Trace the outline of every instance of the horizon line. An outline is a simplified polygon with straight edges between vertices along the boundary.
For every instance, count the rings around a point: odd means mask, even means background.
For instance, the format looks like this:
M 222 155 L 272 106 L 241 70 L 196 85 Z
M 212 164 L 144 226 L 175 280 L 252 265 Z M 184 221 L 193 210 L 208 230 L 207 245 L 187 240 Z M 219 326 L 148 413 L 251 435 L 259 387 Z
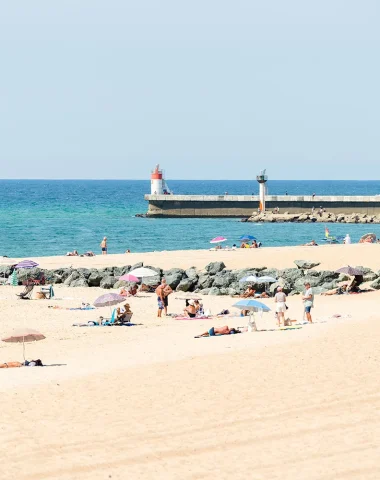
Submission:
M 0 178 L 0 181 L 146 181 L 150 182 L 150 178 L 78 178 Z M 274 181 L 288 181 L 292 182 L 303 181 L 307 181 L 311 182 L 316 181 L 332 181 L 336 182 L 353 181 L 362 182 L 364 181 L 369 182 L 373 182 L 380 181 L 380 179 L 365 179 L 367 178 L 359 179 L 355 178 L 355 179 L 348 178 L 342 179 L 324 179 L 320 178 L 316 179 L 310 179 L 306 178 L 302 179 L 286 179 L 270 178 L 267 182 Z M 213 182 L 222 181 L 232 182 L 245 181 L 251 181 L 256 182 L 256 178 L 248 179 L 223 179 L 225 178 L 217 179 L 193 179 L 171 178 L 166 178 L 166 181 L 190 181 L 194 182 L 199 181 L 209 181 Z

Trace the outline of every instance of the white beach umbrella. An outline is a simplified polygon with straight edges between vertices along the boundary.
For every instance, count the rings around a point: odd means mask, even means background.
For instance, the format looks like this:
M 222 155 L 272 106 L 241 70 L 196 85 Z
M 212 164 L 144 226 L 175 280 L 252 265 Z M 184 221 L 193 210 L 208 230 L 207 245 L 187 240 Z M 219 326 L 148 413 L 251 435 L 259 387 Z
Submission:
M 130 272 L 129 273 L 129 274 L 142 279 L 141 280 L 140 290 L 142 290 L 143 284 L 143 278 L 146 277 L 151 277 L 159 275 L 157 272 L 151 269 L 145 267 L 142 267 L 135 269 Z

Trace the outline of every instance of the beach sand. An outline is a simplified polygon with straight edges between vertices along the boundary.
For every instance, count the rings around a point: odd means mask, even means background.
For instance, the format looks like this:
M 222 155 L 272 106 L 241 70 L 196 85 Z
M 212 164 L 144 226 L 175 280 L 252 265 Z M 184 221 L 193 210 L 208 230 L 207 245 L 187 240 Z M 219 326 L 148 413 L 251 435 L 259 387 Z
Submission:
M 378 479 L 380 464 L 380 397 L 377 386 L 380 370 L 378 305 L 380 292 L 334 297 L 317 297 L 313 315 L 316 323 L 293 331 L 276 331 L 273 311 L 257 319 L 260 332 L 212 338 L 193 338 L 212 326 L 239 326 L 247 324 L 241 317 L 193 321 L 179 321 L 169 317 L 157 320 L 155 296 L 146 294 L 129 300 L 137 327 L 72 328 L 74 322 L 86 322 L 110 311 L 106 308 L 89 311 L 65 310 L 93 300 L 104 290 L 57 287 L 55 300 L 17 301 L 15 294 L 22 288 L 0 286 L 1 337 L 16 327 L 25 326 L 38 329 L 46 335 L 47 339 L 26 346 L 27 358 L 41 358 L 49 367 L 0 370 L 0 388 L 2 403 L 0 438 L 2 447 L 0 479 L 61 479 L 248 479 Z M 229 268 L 261 265 L 283 267 L 291 266 L 294 259 L 320 260 L 322 269 L 332 269 L 348 263 L 379 269 L 379 245 L 353 245 L 300 248 L 264 249 L 246 252 L 169 252 L 88 258 L 67 258 L 71 262 L 83 262 L 83 266 L 122 265 L 140 261 L 165 268 L 195 265 L 202 269 L 211 260 L 223 260 Z M 232 306 L 236 299 L 225 297 L 204 297 L 204 304 L 215 314 L 225 307 L 236 313 Z M 21 345 L 0 342 L 0 361 L 22 360 Z M 290 318 L 302 320 L 302 305 L 299 297 L 289 297 Z M 184 308 L 183 293 L 173 293 L 170 298 L 169 312 L 179 312 Z M 65 261 L 65 257 L 40 259 L 46 269 Z M 50 309 L 47 305 L 59 305 L 61 309 Z M 273 308 L 273 299 L 264 301 Z

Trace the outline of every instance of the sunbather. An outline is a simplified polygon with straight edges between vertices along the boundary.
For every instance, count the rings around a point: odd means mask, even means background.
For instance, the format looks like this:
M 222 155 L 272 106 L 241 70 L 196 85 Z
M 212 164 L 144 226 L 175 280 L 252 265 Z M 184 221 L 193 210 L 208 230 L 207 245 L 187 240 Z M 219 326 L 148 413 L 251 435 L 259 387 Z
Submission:
M 227 325 L 222 327 L 212 327 L 206 332 L 205 332 L 197 337 L 219 336 L 222 335 L 227 335 L 232 334 L 241 333 L 240 330 L 233 328 L 230 329 Z
M 321 295 L 325 296 L 340 295 L 346 293 L 347 293 L 347 285 L 342 285 L 342 286 L 329 290 L 325 292 L 321 293 Z
M 137 294 L 137 287 L 134 285 L 133 285 L 129 287 L 128 288 L 124 287 L 121 288 L 120 293 L 121 296 L 129 297 L 130 296 L 136 296 Z
M 256 290 L 254 290 L 252 285 L 249 285 L 246 290 L 242 295 L 240 295 L 241 298 L 245 298 L 254 297 L 256 292 Z
M 43 366 L 43 364 L 41 360 L 39 359 L 36 360 L 26 361 L 24 363 L 16 362 L 8 362 L 1 364 L 0 363 L 0 368 L 17 368 L 25 366 L 31 366 L 29 367 L 38 366 Z
M 185 307 L 184 312 L 185 315 L 191 318 L 193 318 L 195 317 L 197 312 L 197 308 L 194 303 L 194 300 L 190 300 L 188 301 L 188 305 L 189 306 Z

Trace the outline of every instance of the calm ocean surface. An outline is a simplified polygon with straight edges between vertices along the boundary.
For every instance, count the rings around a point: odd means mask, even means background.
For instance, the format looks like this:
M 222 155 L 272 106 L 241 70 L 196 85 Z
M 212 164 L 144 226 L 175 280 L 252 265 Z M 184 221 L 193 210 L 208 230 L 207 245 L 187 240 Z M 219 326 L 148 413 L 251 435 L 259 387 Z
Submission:
M 228 237 L 227 244 L 232 245 L 242 234 L 253 234 L 266 246 L 297 245 L 314 239 L 319 242 L 324 234 L 324 226 L 320 224 L 265 224 L 261 225 L 242 223 L 235 219 L 149 219 L 132 217 L 137 213 L 145 213 L 148 209 L 143 195 L 150 192 L 150 181 L 96 181 L 78 180 L 74 181 L 22 180 L 0 180 L 0 229 L 1 239 L 0 256 L 18 257 L 60 255 L 76 248 L 81 253 L 89 249 L 99 254 L 99 244 L 103 236 L 108 236 L 109 253 L 122 253 L 128 248 L 135 252 L 142 251 L 188 249 L 204 249 L 210 247 L 209 240 L 219 234 Z M 314 192 L 318 195 L 375 195 L 380 193 L 380 181 L 269 181 L 269 194 L 305 194 L 310 195 Z M 168 181 L 169 187 L 177 194 L 223 194 L 227 191 L 231 194 L 257 194 L 258 189 L 256 181 L 173 181 Z M 354 241 L 369 230 L 380 236 L 380 225 L 329 225 L 333 235 L 343 235 L 350 233 Z

